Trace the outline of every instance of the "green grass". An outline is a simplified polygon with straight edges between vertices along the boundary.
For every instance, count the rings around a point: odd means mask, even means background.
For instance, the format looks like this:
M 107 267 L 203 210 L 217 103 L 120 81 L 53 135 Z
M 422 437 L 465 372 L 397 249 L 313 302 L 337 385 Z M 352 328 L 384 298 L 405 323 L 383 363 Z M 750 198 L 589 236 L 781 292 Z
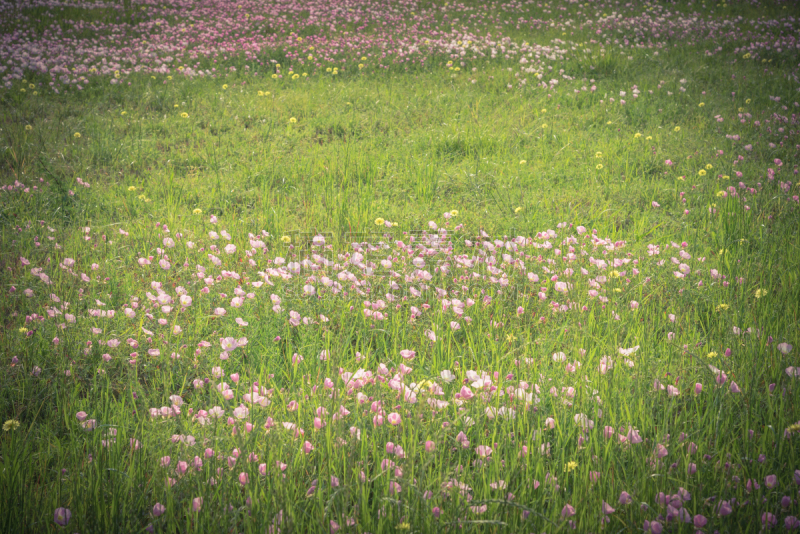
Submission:
M 38 192 L 0 191 L 1 250 L 0 415 L 20 425 L 0 433 L 0 532 L 52 532 L 55 508 L 71 509 L 69 528 L 79 532 L 141 532 L 151 523 L 158 532 L 264 532 L 282 514 L 281 532 L 329 532 L 332 519 L 347 532 L 562 532 L 571 530 L 561 511 L 571 503 L 578 532 L 600 531 L 603 500 L 615 508 L 606 531 L 627 533 L 668 513 L 656 496 L 688 489 L 687 511 L 709 518 L 708 531 L 753 532 L 760 528 L 762 512 L 797 516 L 798 436 L 783 431 L 798 420 L 798 382 L 784 371 L 797 364 L 797 348 L 784 356 L 778 343 L 798 344 L 800 297 L 795 126 L 786 125 L 788 139 L 766 131 L 766 119 L 796 113 L 792 58 L 776 55 L 773 63 L 711 61 L 698 54 L 711 45 L 702 41 L 660 53 L 635 52 L 632 59 L 595 45 L 584 58 L 553 63 L 553 74 L 564 67 L 575 80 L 559 79 L 558 90 L 516 86 L 511 59 L 473 62 L 477 70 L 449 71 L 442 56 L 420 69 L 317 74 L 294 81 L 249 75 L 243 58 L 230 60 L 238 71 L 215 79 L 132 75 L 129 87 L 91 79 L 82 92 L 54 93 L 32 75 L 0 94 L 0 173 L 4 185 L 20 182 Z M 537 403 L 495 394 L 457 404 L 455 395 L 464 383 L 478 393 L 466 371 L 488 372 L 500 391 L 526 381 Z M 430 220 L 446 230 L 453 247 L 424 258 L 432 281 L 414 280 L 412 260 Z M 253 288 L 277 256 L 300 263 L 311 252 L 338 263 Z M 337 277 L 359 232 L 389 245 L 367 253 L 374 275 L 349 266 L 364 286 Z M 404 384 L 436 381 L 445 395 L 422 393 L 413 404 L 387 384 L 403 363 L 412 368 Z M 225 422 L 256 380 L 270 406 L 249 408 L 253 431 Z M 177 301 L 176 286 L 184 286 L 195 301 L 186 310 L 164 313 L 147 299 L 156 281 Z M 363 368 L 378 376 L 380 363 L 391 370 L 384 380 L 364 385 L 365 404 L 347 391 L 339 374 Z M 483 231 L 492 239 L 534 238 L 516 251 L 471 248 Z M 229 231 L 237 253 L 214 252 L 221 265 L 210 260 L 211 232 Z M 402 425 L 373 426 L 373 401 L 402 416 Z M 385 298 L 395 292 L 382 321 L 365 318 L 363 302 Z M 464 286 L 476 302 L 457 317 L 434 288 L 466 301 Z M 606 425 L 624 436 L 630 424 L 645 440 L 630 446 L 602 436 Z M 182 397 L 181 416 L 151 418 L 147 410 L 172 404 L 171 395 Z M 202 427 L 188 412 L 223 407 L 226 417 Z M 249 340 L 222 362 L 217 339 L 228 336 Z M 589 296 L 589 279 L 604 275 L 605 304 Z M 166 237 L 176 240 L 167 271 L 157 265 Z M 458 266 L 458 254 L 498 260 L 494 265 Z M 203 465 L 178 478 L 175 464 L 198 456 Z M 588 258 L 637 260 L 601 271 Z M 733 514 L 717 518 L 714 505 L 736 498 Z M 555 273 L 574 286 L 563 296 L 548 279 Z M 323 274 L 342 284 L 345 294 L 332 295 L 321 280 Z M 230 303 L 237 289 L 256 294 L 238 309 Z M 693 274 L 675 278 L 680 248 Z M 205 295 L 196 265 L 217 279 Z M 74 415 L 83 410 L 98 426 L 86 432 Z M 583 412 L 595 426 L 584 434 L 573 418 Z M 317 406 L 326 407 L 325 428 L 313 430 Z M 307 240 L 324 233 L 330 249 L 311 248 Z M 290 326 L 290 309 L 316 324 Z M 385 453 L 387 440 L 402 446 L 404 459 Z M 710 364 L 724 371 L 728 382 L 717 388 Z M 629 367 L 618 350 L 639 345 Z M 515 418 L 489 416 L 502 406 L 516 410 Z M 495 449 L 487 462 L 476 455 L 478 444 Z M 232 400 L 213 387 L 223 380 L 231 385 Z M 546 45 L 559 34 L 524 35 Z M 766 179 L 777 158 L 783 162 L 774 181 Z M 391 255 L 397 279 L 379 263 Z M 598 371 L 603 357 L 613 357 L 614 369 Z M 446 368 L 458 377 L 451 385 L 439 378 Z M 617 504 L 622 490 L 634 496 L 631 505 Z M 428 398 L 446 400 L 449 406 L 432 410 Z M 656 444 L 668 446 L 667 458 L 656 460 Z M 313 284 L 320 298 L 304 296 L 303 285 Z M 296 440 L 283 421 L 305 429 Z M 282 311 L 274 312 L 270 294 L 280 295 Z M 166 505 L 164 516 L 152 517 L 156 502 Z M 778 475 L 776 488 L 766 488 L 765 476 Z M 93 316 L 100 309 L 117 311 L 114 318 Z M 410 308 L 430 304 L 415 321 Z M 762 489 L 748 493 L 746 480 L 756 480 Z M 196 497 L 203 497 L 202 512 L 190 511 Z M 670 398 L 654 380 L 681 393 Z M 227 463 L 235 448 L 242 452 L 233 468 Z M 416 350 L 416 359 L 402 360 L 403 349 Z M 381 469 L 390 458 L 403 472 Z M 43 268 L 52 285 L 30 273 Z M 459 431 L 470 439 L 469 449 L 458 444 Z M 194 446 L 170 439 L 193 435 Z M 660 244 L 660 255 L 648 255 L 649 244 Z M 739 124 L 739 107 L 753 119 Z M 718 195 L 732 185 L 740 196 Z M 351 414 L 333 421 L 341 405 Z M 470 486 L 462 495 L 450 480 Z M 377 217 L 398 225 L 376 227 Z M 558 238 L 536 237 L 551 228 Z M 783 511 L 784 494 L 795 500 Z M 571 244 L 577 257 L 564 260 Z M 553 311 L 553 300 L 569 311 Z

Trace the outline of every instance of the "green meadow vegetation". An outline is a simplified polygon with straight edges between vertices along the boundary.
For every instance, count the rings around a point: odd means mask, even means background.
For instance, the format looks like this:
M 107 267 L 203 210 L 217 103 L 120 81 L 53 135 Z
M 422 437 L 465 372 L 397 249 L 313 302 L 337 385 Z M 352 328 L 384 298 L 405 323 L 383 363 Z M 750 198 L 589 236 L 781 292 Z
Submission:
M 790 3 L 703 3 L 535 2 L 360 2 L 169 4 L 2 4 L 8 41 L 0 51 L 0 233 L 0 366 L 0 532 L 653 532 L 740 532 L 799 528 L 800 239 L 798 30 Z

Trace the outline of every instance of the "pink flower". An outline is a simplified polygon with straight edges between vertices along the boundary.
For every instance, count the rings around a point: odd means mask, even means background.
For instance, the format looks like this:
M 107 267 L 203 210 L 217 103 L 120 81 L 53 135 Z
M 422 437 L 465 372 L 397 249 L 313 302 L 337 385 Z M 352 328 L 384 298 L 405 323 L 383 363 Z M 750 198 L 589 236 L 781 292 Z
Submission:
M 189 466 L 187 462 L 185 461 L 179 461 L 177 464 L 176 468 L 176 472 L 180 477 L 180 475 L 184 475 L 187 471 Z
M 787 355 L 792 351 L 793 347 L 793 346 L 787 343 L 781 343 L 777 345 L 778 352 L 779 350 L 782 354 Z
M 409 360 L 414 359 L 415 355 L 416 357 L 416 352 L 411 350 L 401 350 L 400 353 L 401 357 L 406 360 Z
M 162 456 L 159 463 L 160 467 L 167 467 L 169 466 L 171 462 L 171 458 L 168 456 Z
M 733 393 L 741 393 L 741 389 L 738 386 L 734 381 L 731 381 L 730 387 L 730 391 Z
M 429 440 L 425 442 L 425 448 L 426 452 L 433 452 L 435 449 L 435 443 L 432 441 Z
M 765 484 L 767 488 L 772 489 L 776 487 L 777 483 L 777 476 L 773 474 L 774 475 L 770 475 L 766 476 L 765 480 Z
M 54 522 L 61 526 L 66 526 L 70 520 L 72 514 L 70 510 L 66 508 L 60 507 L 55 510 L 54 515 Z
M 245 472 L 241 472 L 238 477 L 238 479 L 241 485 L 245 485 L 248 483 L 249 479 L 249 475 Z
M 658 202 L 654 201 L 653 200 L 651 204 L 653 208 L 659 208 L 660 206 L 660 204 Z
M 622 491 L 619 498 L 619 503 L 624 505 L 631 504 L 633 500 L 631 496 L 626 491 Z
M 303 451 L 305 454 L 309 454 L 313 451 L 314 447 L 313 446 L 309 441 L 305 441 L 303 445 Z
M 88 416 L 85 411 L 80 411 L 76 413 L 76 418 L 77 418 L 79 422 L 81 422 L 85 421 Z
M 576 512 L 574 507 L 570 504 L 566 504 L 563 508 L 561 512 L 561 517 L 564 518 L 570 517 L 575 515 Z
M 610 506 L 609 504 L 604 501 L 602 503 L 602 512 L 607 515 L 611 514 L 615 512 L 615 509 Z
M 774 528 L 777 524 L 777 518 L 772 513 L 768 512 L 764 512 L 761 516 L 762 524 L 768 528 Z
M 489 456 L 490 456 L 493 451 L 490 447 L 483 445 L 481 445 L 476 447 L 476 452 L 480 457 L 485 458 Z
M 152 509 L 152 513 L 154 517 L 158 517 L 164 514 L 166 510 L 166 508 L 163 504 L 159 503 L 156 503 Z
M 401 422 L 401 415 L 395 412 L 393 412 L 389 414 L 388 413 L 387 420 L 392 426 L 396 426 L 400 424 Z
M 192 511 L 194 512 L 198 512 L 201 510 L 203 503 L 203 497 L 197 497 L 192 500 Z

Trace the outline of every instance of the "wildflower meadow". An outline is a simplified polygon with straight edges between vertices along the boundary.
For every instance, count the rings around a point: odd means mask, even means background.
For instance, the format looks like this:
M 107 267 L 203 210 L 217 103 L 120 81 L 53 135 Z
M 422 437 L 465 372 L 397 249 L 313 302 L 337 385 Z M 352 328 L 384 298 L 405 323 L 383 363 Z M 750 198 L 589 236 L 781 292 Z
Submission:
M 800 11 L 795 1 L 439 0 L 0 0 L 0 532 L 17 533 L 549 533 L 569 532 L 726 533 L 800 530 L 800 103 Z

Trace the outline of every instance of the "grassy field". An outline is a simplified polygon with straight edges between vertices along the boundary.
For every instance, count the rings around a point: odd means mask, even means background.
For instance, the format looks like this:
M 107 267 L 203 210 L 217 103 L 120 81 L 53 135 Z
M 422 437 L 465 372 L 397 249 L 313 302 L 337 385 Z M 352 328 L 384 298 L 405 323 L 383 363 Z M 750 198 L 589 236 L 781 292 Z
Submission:
M 800 381 L 800 190 L 797 179 L 800 144 L 799 19 L 793 2 L 370 2 L 125 2 L 118 4 L 74 2 L 2 3 L 0 59 L 0 309 L 4 327 L 0 333 L 0 532 L 509 532 L 741 532 L 800 528 Z

